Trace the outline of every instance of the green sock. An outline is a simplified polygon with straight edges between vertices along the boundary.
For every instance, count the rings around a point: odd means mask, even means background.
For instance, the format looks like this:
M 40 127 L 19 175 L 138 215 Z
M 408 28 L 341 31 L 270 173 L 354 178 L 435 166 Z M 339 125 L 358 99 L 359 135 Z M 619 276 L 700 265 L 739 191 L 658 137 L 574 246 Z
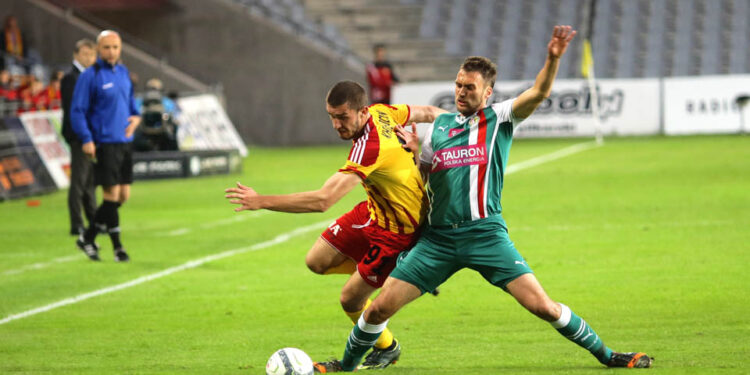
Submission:
M 556 321 L 551 323 L 559 333 L 580 346 L 586 349 L 603 364 L 607 364 L 611 358 L 612 350 L 607 347 L 592 328 L 580 317 L 575 314 L 566 305 L 560 304 L 562 310 L 561 317 Z
M 361 361 L 365 353 L 372 348 L 380 335 L 386 327 L 387 321 L 381 324 L 368 324 L 361 315 L 359 320 L 354 326 L 347 342 L 343 358 L 341 362 L 343 370 L 348 371 L 353 371 Z

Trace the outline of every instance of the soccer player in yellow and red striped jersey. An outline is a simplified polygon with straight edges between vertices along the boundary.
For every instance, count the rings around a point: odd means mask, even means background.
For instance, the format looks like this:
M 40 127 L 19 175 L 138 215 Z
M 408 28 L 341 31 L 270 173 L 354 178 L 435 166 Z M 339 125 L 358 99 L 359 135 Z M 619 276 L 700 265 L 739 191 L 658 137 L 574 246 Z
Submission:
M 395 131 L 396 127 L 412 122 L 433 122 L 438 115 L 447 112 L 434 106 L 418 106 L 377 104 L 370 106 L 364 88 L 355 82 L 343 81 L 333 86 L 326 97 L 326 108 L 334 129 L 343 140 L 352 140 L 352 146 L 345 164 L 317 190 L 284 195 L 260 195 L 251 188 L 238 183 L 236 188 L 225 189 L 231 203 L 240 205 L 235 211 L 263 209 L 286 212 L 324 212 L 360 183 L 369 197 L 332 223 L 322 234 L 307 254 L 306 263 L 313 272 L 321 274 L 343 273 L 352 275 L 342 289 L 340 301 L 345 312 L 355 325 L 370 302 L 370 296 L 376 289 L 381 287 L 394 267 L 399 253 L 410 248 L 416 241 L 427 211 L 427 197 L 413 154 L 403 148 Z M 390 331 L 386 329 L 360 368 L 383 368 L 398 360 L 401 348 Z

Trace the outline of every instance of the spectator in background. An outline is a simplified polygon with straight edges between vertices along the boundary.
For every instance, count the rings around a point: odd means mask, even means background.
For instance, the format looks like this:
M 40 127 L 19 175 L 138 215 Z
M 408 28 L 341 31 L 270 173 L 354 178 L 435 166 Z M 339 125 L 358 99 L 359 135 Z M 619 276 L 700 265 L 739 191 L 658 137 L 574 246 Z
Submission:
M 8 101 L 17 99 L 17 92 L 14 86 L 13 80 L 11 75 L 7 70 L 3 69 L 4 70 L 0 70 L 0 97 Z
M 143 103 L 144 107 L 151 103 L 160 103 L 162 107 L 160 111 L 172 114 L 175 111 L 176 107 L 175 101 L 167 95 L 164 95 L 164 90 L 162 81 L 157 78 L 153 78 L 146 82 L 146 92 L 144 96 Z M 177 93 L 173 93 L 174 96 Z
M 80 73 L 93 64 L 96 60 L 96 45 L 92 40 L 82 39 L 77 42 L 74 49 L 72 67 L 62 78 L 60 84 L 60 96 L 62 104 L 63 116 L 62 133 L 63 137 L 68 144 L 71 152 L 71 180 L 68 195 L 68 207 L 70 222 L 70 235 L 82 235 L 85 229 L 81 213 L 81 206 L 89 224 L 92 225 L 97 206 L 96 193 L 96 186 L 94 182 L 93 165 L 92 161 L 86 157 L 82 150 L 82 144 L 73 131 L 70 119 L 70 110 L 74 89 Z
M 17 103 L 18 95 L 13 78 L 9 71 L 2 69 L 4 70 L 0 70 L 0 116 L 14 116 L 17 110 Z
M 40 111 L 48 109 L 48 102 L 45 88 L 44 83 L 37 79 L 33 79 L 29 92 L 31 103 L 31 107 L 30 111 Z
M 94 242 L 100 228 L 106 229 L 112 242 L 116 262 L 129 262 L 129 256 L 120 241 L 119 208 L 129 198 L 133 175 L 132 145 L 133 135 L 141 120 L 134 100 L 133 87 L 128 70 L 120 61 L 122 41 L 118 33 L 110 30 L 101 31 L 97 39 L 97 48 L 100 58 L 80 75 L 74 90 L 70 118 L 72 127 L 82 144 L 82 150 L 89 158 L 96 159 L 94 170 L 96 184 L 103 187 L 103 201 L 95 213 L 94 222 L 75 243 L 92 260 L 99 260 L 98 245 Z
M 33 75 L 28 75 L 23 78 L 22 83 L 17 90 L 20 101 L 20 106 L 17 112 L 20 113 L 36 111 L 36 110 L 44 108 L 42 103 L 43 97 L 41 94 L 44 90 L 44 84 Z
M 390 104 L 391 98 L 391 91 L 394 83 L 399 82 L 398 78 L 395 74 L 391 65 L 386 59 L 386 50 L 385 46 L 381 44 L 376 44 L 373 49 L 375 59 L 373 63 L 367 64 L 366 69 L 367 77 L 370 90 L 370 98 L 372 104 L 381 103 L 386 104 Z
M 26 52 L 24 44 L 24 39 L 15 16 L 10 15 L 6 17 L 3 27 L 2 37 L 0 39 L 0 47 L 5 55 L 15 58 L 19 63 L 23 63 Z
M 37 107 L 37 110 L 49 110 L 60 109 L 60 99 L 61 101 L 60 84 L 61 84 L 60 80 L 62 77 L 57 74 L 59 72 L 55 72 L 50 78 L 49 84 L 44 88 L 43 92 L 39 93 L 39 97 L 38 101 L 42 108 Z
M 172 117 L 176 106 L 174 101 L 163 94 L 163 86 L 162 81 L 156 78 L 152 78 L 147 81 L 146 88 L 140 107 L 143 120 L 141 125 L 136 132 L 134 142 L 135 151 L 169 151 L 178 149 L 176 137 L 176 125 Z

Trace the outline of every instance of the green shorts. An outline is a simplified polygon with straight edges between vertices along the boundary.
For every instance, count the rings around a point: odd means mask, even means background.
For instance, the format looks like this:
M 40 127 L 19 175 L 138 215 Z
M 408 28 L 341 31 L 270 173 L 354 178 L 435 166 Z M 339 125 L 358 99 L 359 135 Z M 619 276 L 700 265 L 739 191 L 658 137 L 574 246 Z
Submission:
M 508 283 L 524 274 L 533 272 L 524 259 L 515 248 L 500 217 L 491 217 L 464 224 L 457 228 L 427 226 L 417 243 L 405 256 L 401 258 L 390 276 L 417 286 L 423 293 L 432 291 L 456 272 L 466 267 L 477 271 L 490 283 L 505 290 Z

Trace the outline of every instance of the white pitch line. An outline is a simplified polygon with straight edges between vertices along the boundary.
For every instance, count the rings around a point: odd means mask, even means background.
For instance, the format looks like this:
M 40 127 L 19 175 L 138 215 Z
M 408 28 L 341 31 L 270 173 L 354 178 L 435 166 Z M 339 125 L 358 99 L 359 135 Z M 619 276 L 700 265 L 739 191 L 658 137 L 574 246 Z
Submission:
M 83 256 L 79 254 L 80 255 L 72 255 L 53 259 L 47 262 L 40 262 L 24 266 L 16 269 L 12 269 L 3 271 L 2 275 L 14 275 L 22 273 L 29 270 L 36 270 L 45 268 L 51 265 L 59 263 L 63 263 L 73 261 L 77 259 L 83 259 Z
M 77 259 L 86 259 L 81 255 L 72 255 L 68 256 L 57 258 L 44 262 L 40 262 L 24 266 L 14 269 L 7 270 L 0 273 L 3 275 L 17 275 L 27 271 L 43 269 L 55 264 L 64 263 L 76 260 Z M 216 227 L 240 222 L 261 216 L 267 212 L 264 211 L 257 211 L 253 212 L 237 214 L 232 217 L 202 224 L 198 227 L 202 229 L 208 229 Z M 190 233 L 192 229 L 185 227 L 172 230 L 162 233 L 164 236 L 178 236 Z
M 559 150 L 517 163 L 508 166 L 504 174 L 506 175 L 536 166 L 547 162 L 556 160 L 588 149 L 601 146 L 595 142 L 583 142 Z
M 122 290 L 164 277 L 178 272 L 197 267 L 209 262 L 245 253 L 259 250 L 285 242 L 294 237 L 318 229 L 323 228 L 331 222 L 331 219 L 306 226 L 300 227 L 289 232 L 278 235 L 273 239 L 246 247 L 233 249 L 201 258 L 189 261 L 178 266 L 172 267 L 159 272 L 143 276 L 127 282 L 100 289 L 68 298 L 43 306 L 8 316 L 0 320 L 0 325 L 42 313 L 61 307 L 73 304 L 106 294 Z
M 237 214 L 234 216 L 229 218 L 221 219 L 212 222 L 204 223 L 199 226 L 200 229 L 208 229 L 220 226 L 232 224 L 244 221 L 249 219 L 258 217 L 263 215 L 267 213 L 267 211 L 256 211 L 254 212 Z M 189 233 L 193 231 L 193 229 L 186 227 L 182 227 L 162 233 L 167 236 L 178 236 L 183 235 Z
M 244 221 L 252 218 L 256 218 L 266 214 L 271 211 L 254 211 L 250 212 L 237 213 L 233 216 L 228 218 L 222 219 L 212 222 L 205 223 L 200 225 L 200 229 L 208 229 L 220 226 L 232 224 Z
M 165 233 L 165 235 L 170 236 L 176 236 L 183 235 L 190 232 L 192 230 L 188 228 L 178 228 Z

